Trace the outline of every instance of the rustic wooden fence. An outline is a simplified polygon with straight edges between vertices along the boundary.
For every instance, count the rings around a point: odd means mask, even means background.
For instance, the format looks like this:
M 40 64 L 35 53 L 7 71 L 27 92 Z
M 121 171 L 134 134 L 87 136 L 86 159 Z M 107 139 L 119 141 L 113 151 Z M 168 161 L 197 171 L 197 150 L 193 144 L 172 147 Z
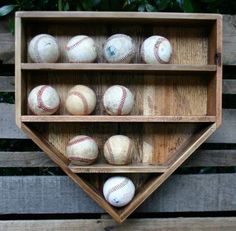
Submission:
M 79 188 L 66 176 L 60 173 L 56 175 L 55 171 L 46 175 L 36 173 L 36 169 L 55 169 L 56 167 L 42 151 L 32 151 L 31 143 L 28 139 L 15 125 L 14 104 L 0 102 L 0 140 L 3 145 L 0 150 L 0 230 L 124 230 L 171 230 L 191 228 L 191 230 L 223 230 L 236 230 L 236 218 L 232 217 L 236 208 L 236 166 L 236 128 L 236 16 L 225 15 L 224 20 L 224 43 L 223 100 L 223 123 L 220 129 L 198 150 L 194 154 L 183 166 L 180 171 L 175 174 L 136 211 L 133 217 L 142 217 L 142 219 L 129 219 L 121 226 L 116 225 L 112 220 L 103 217 L 104 211 L 99 207 Z M 8 32 L 6 22 L 0 22 L 0 92 L 14 93 L 14 37 Z M 156 217 L 197 216 L 214 216 L 219 218 L 185 218 L 159 219 Z M 62 219 L 63 217 L 77 219 L 73 220 L 53 220 L 54 219 Z M 34 219 L 45 219 L 49 217 L 51 220 L 38 221 Z M 13 168 L 20 168 L 15 173 Z M 17 220 L 16 219 L 30 219 L 34 220 Z M 211 173 L 207 173 L 210 168 Z M 201 172 L 203 174 L 193 174 Z

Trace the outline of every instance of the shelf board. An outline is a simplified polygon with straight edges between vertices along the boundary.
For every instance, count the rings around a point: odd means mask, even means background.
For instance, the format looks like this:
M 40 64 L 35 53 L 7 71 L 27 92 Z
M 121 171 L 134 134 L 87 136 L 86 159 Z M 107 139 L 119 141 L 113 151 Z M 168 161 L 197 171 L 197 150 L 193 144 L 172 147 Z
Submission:
M 161 166 L 144 164 L 142 163 L 138 164 L 138 163 L 127 165 L 120 166 L 112 165 L 104 163 L 96 163 L 96 164 L 84 166 L 80 166 L 71 164 L 69 166 L 70 170 L 75 173 L 138 173 L 136 172 L 143 173 L 164 173 L 168 168 L 168 166 Z
M 45 116 L 39 115 L 41 116 L 35 115 L 23 115 L 25 116 L 21 116 L 21 121 L 24 122 L 215 122 L 216 118 L 215 116 L 140 116 L 131 116 L 133 115 L 127 116 L 120 116 L 98 115 L 81 116 L 65 115 L 49 115 Z
M 66 70 L 89 71 L 125 71 L 148 72 L 160 71 L 171 72 L 215 72 L 216 70 L 216 65 L 193 65 L 171 64 L 156 64 L 158 65 L 139 63 L 141 64 L 120 64 L 98 63 L 57 63 L 22 63 L 21 65 L 21 69 L 24 70 Z

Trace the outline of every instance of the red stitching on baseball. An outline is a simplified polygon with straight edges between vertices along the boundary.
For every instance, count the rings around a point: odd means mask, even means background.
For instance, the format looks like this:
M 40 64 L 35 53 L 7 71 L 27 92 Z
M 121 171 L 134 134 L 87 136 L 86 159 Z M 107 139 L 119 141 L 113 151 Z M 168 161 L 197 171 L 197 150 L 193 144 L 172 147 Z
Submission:
M 114 156 L 113 155 L 112 148 L 111 148 L 109 140 L 108 140 L 106 144 L 107 149 L 111 159 L 111 163 L 114 164 L 115 164 Z
M 77 96 L 82 100 L 84 107 L 84 114 L 89 114 L 89 110 L 87 101 L 84 95 L 79 92 L 75 91 L 73 91 L 69 93 L 69 95 L 73 95 Z
M 119 87 L 122 89 L 122 95 L 120 103 L 118 107 L 117 114 L 120 115 L 122 114 L 122 110 L 125 102 L 126 96 L 127 98 L 127 93 L 126 89 L 122 86 Z
M 86 140 L 93 140 L 93 139 L 87 136 L 84 137 L 75 139 L 70 141 L 67 146 L 71 146 L 72 145 L 77 144 Z
M 73 160 L 82 162 L 89 163 L 93 162 L 96 158 L 88 159 L 90 158 L 76 157 L 69 157 L 69 160 Z
M 129 180 L 128 178 L 125 178 L 124 181 L 123 181 L 119 184 L 116 185 L 109 190 L 107 194 L 106 198 L 109 202 L 109 198 L 111 194 L 112 193 L 122 188 L 128 184 Z
M 159 48 L 160 44 L 164 41 L 168 41 L 164 38 L 160 38 L 156 43 L 154 47 L 154 54 L 157 60 L 160 64 L 164 64 L 169 63 L 165 61 L 160 58 L 158 52 L 159 52 Z
M 39 91 L 38 90 L 37 97 L 37 107 L 41 109 L 46 112 L 51 112 L 55 110 L 54 108 L 50 108 L 45 105 L 42 99 L 42 96 L 44 92 L 48 87 L 49 89 L 49 86 L 47 85 L 43 85 Z
M 72 49 L 77 46 L 85 40 L 89 38 L 88 36 L 87 36 L 83 38 L 74 44 L 70 46 L 67 46 L 64 48 L 68 51 Z

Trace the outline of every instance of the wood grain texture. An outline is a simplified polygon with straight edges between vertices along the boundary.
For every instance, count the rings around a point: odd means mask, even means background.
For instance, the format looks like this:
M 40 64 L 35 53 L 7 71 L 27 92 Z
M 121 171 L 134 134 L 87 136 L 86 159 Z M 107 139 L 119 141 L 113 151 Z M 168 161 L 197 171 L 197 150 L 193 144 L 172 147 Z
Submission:
M 183 165 L 183 167 L 204 167 L 219 166 L 221 167 L 236 166 L 236 150 L 196 150 L 192 155 Z M 45 153 L 41 152 L 8 152 L 0 151 L 0 167 L 25 167 L 23 168 L 32 167 L 57 167 L 55 163 L 50 160 Z
M 49 63 L 22 63 L 21 66 L 22 70 L 35 70 L 39 71 L 52 70 L 65 70 L 88 71 L 115 71 L 138 72 L 171 72 L 176 73 L 195 72 L 199 72 L 203 73 L 212 72 L 216 71 L 216 65 L 212 65 L 182 64 L 160 64 L 162 65 L 154 64 L 156 65 L 148 64 L 115 64 L 117 63 L 112 64 L 96 63 L 87 64 L 59 63 L 47 64 Z
M 155 218 L 151 219 L 146 218 L 140 219 L 128 219 L 124 222 L 122 226 L 117 224 L 113 220 L 109 219 L 85 219 L 63 220 L 20 220 L 16 221 L 12 220 L 6 221 L 0 221 L 0 226 L 6 231 L 41 231 L 42 229 L 46 231 L 78 231 L 76 230 L 85 231 L 103 230 L 126 231 L 131 231 L 135 230 L 140 231 L 146 230 L 147 231 L 161 231 L 165 230 L 172 231 L 181 231 L 185 230 L 200 231 L 219 231 L 223 230 L 228 231 L 234 231 L 236 227 L 236 217 L 204 217 L 202 218 L 163 218 L 159 219 Z
M 0 214 L 36 214 L 49 213 L 53 214 L 60 213 L 104 213 L 104 211 L 100 208 L 78 187 L 65 176 L 23 176 L 9 177 L 5 176 L 0 178 L 1 193 L 0 198 L 1 205 L 0 210 Z M 177 212 L 232 211 L 236 210 L 236 198 L 235 191 L 236 189 L 235 174 L 202 174 L 198 175 L 175 175 L 170 177 L 170 179 L 149 198 L 144 203 L 137 211 L 138 213 L 147 212 Z

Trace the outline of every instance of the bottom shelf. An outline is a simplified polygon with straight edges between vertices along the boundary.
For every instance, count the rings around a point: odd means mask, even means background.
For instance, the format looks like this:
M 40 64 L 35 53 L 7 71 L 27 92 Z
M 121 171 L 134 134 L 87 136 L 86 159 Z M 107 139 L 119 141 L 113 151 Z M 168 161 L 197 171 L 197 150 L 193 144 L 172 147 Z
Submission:
M 143 164 L 144 163 L 135 163 L 133 164 L 120 166 L 112 165 L 104 163 L 98 163 L 96 164 L 84 166 L 81 166 L 70 164 L 69 167 L 70 168 L 72 172 L 77 173 L 138 173 L 136 172 L 143 173 L 161 173 L 165 172 L 168 168 L 168 166 Z

